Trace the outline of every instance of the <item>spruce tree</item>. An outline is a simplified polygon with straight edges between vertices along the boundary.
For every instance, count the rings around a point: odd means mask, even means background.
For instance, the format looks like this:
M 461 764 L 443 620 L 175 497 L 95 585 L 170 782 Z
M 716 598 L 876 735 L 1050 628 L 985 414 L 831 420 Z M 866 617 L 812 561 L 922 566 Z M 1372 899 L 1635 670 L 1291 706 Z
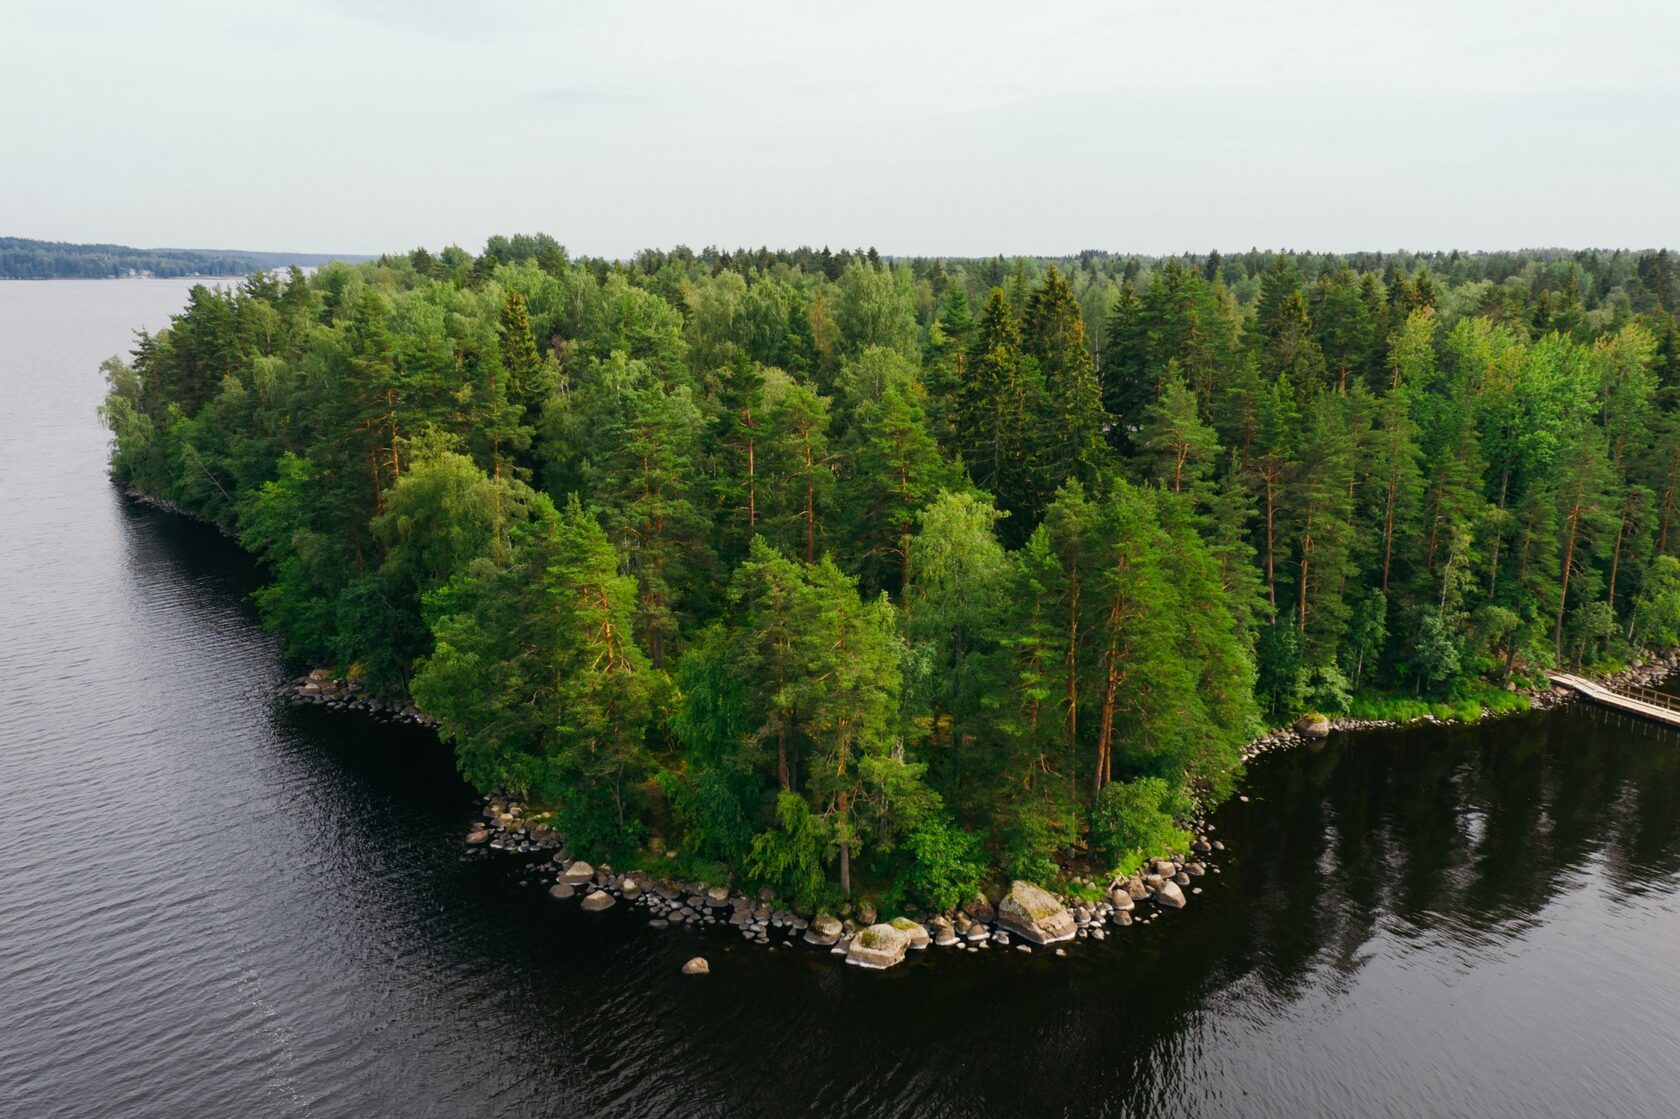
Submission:
M 1035 507 L 1036 482 L 1030 439 L 1030 419 L 1035 395 L 1021 350 L 1020 333 L 1008 301 L 1001 289 L 993 288 L 986 301 L 957 401 L 963 460 L 975 484 L 995 497 L 1000 507 L 1009 512 L 1014 523 L 1006 523 L 1005 534 L 1016 541 L 1030 529 Z
M 1038 483 L 1047 492 L 1071 477 L 1091 483 L 1106 465 L 1104 434 L 1108 421 L 1078 302 L 1060 270 L 1052 264 L 1043 283 L 1028 300 L 1022 337 L 1022 352 L 1036 361 L 1045 386 L 1037 421 Z

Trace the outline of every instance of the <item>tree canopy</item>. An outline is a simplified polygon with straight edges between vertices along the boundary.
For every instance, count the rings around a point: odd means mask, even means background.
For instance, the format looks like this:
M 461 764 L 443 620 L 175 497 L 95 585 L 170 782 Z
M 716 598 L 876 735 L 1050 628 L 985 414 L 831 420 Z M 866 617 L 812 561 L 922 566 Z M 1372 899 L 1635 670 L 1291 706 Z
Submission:
M 551 237 L 494 238 L 479 256 L 451 247 L 195 289 L 170 325 L 107 364 L 115 478 L 235 532 L 269 572 L 257 604 L 297 657 L 331 666 L 434 714 L 468 781 L 550 803 L 578 848 L 625 855 L 657 838 L 689 860 L 811 902 L 848 893 L 949 906 L 995 871 L 1046 879 L 1090 863 L 1112 867 L 1179 842 L 1190 804 L 1233 788 L 1244 744 L 1267 722 L 1297 715 L 1502 702 L 1507 686 L 1553 664 L 1613 662 L 1680 640 L 1680 265 L 1669 253 L 1306 254 L 887 260 L 872 251 L 647 251 L 626 262 L 571 258 Z

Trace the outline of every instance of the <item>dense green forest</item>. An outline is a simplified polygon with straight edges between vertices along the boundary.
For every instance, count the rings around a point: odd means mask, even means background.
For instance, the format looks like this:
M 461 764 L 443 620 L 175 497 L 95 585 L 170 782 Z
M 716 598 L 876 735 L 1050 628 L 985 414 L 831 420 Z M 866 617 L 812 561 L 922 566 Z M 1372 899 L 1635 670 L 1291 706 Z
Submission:
M 272 573 L 259 606 L 296 654 L 415 700 L 438 719 L 468 779 L 552 803 L 575 849 L 625 858 L 654 840 L 680 849 L 684 867 L 728 867 L 806 905 L 845 892 L 943 907 L 969 895 L 991 870 L 1053 882 L 1071 865 L 1118 866 L 1178 844 L 1193 800 L 1226 796 L 1257 730 L 1308 710 L 1402 715 L 1508 706 L 1541 666 L 1619 661 L 1680 638 L 1680 261 L 1667 252 L 1376 253 L 888 260 L 866 252 L 645 252 L 628 263 L 576 258 L 541 237 L 494 238 L 479 257 L 453 248 L 195 290 L 173 324 L 107 365 L 115 478 L 235 531 Z
M 264 269 L 320 265 L 334 259 L 356 261 L 368 258 L 324 254 L 182 249 L 140 249 L 120 245 L 55 242 L 0 236 L 0 279 L 103 278 L 143 274 L 166 277 L 202 275 L 236 277 Z

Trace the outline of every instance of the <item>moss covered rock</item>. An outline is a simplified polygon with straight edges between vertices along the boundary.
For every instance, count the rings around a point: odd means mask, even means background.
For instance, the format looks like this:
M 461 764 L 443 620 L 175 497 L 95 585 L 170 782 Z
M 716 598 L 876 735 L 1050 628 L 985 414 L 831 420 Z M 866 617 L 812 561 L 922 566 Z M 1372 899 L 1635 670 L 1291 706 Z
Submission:
M 886 922 L 868 926 L 853 938 L 847 952 L 847 963 L 869 969 L 882 970 L 896 965 L 903 960 L 912 940 L 911 933 Z
M 1043 945 L 1071 939 L 1076 935 L 1077 927 L 1072 914 L 1055 896 L 1035 884 L 1017 880 L 997 906 L 998 924 L 1036 944 Z

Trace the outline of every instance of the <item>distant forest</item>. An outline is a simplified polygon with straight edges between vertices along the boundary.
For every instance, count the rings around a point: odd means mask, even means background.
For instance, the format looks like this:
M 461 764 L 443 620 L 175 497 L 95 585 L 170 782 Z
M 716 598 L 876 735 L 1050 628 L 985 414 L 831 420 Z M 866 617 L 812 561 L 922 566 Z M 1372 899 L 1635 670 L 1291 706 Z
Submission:
M 182 313 L 107 367 L 115 478 L 235 531 L 273 576 L 256 601 L 295 654 L 434 714 L 469 780 L 551 804 L 573 850 L 629 860 L 677 849 L 676 874 L 762 883 L 805 906 L 856 894 L 946 909 L 994 873 L 1056 883 L 1085 864 L 1122 869 L 1189 843 L 1182 823 L 1235 787 L 1245 743 L 1264 725 L 1311 713 L 1397 718 L 1519 709 L 1550 665 L 1612 667 L 1680 642 L 1680 268 L 1671 252 L 1570 251 L 885 259 L 873 251 L 647 251 L 625 262 L 573 258 L 551 237 L 494 237 L 477 257 L 455 246 L 193 290 Z
M 360 255 L 159 248 L 144 249 L 112 244 L 82 244 L 0 236 L 0 279 L 103 278 L 140 274 L 167 277 L 198 275 L 211 276 L 243 276 L 258 271 L 295 266 L 306 267 L 321 265 L 331 260 L 357 261 L 369 259 Z

